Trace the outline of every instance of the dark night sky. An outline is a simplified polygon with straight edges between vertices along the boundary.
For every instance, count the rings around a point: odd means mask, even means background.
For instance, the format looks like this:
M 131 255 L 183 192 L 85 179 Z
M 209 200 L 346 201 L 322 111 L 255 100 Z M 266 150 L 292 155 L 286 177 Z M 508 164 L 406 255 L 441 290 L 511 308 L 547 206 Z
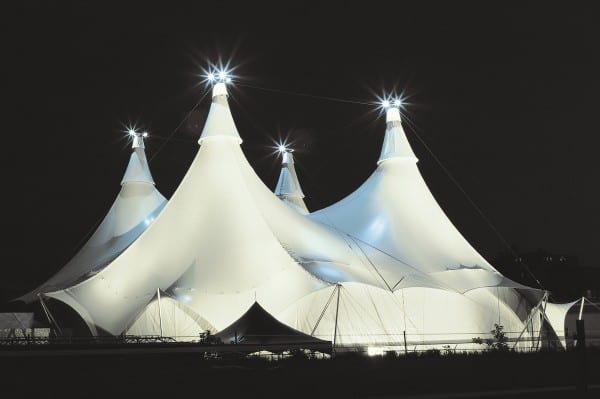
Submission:
M 0 286 L 4 298 L 20 293 L 50 276 L 72 256 L 83 238 L 107 210 L 116 195 L 130 152 L 120 124 L 135 120 L 152 133 L 147 148 L 157 187 L 170 198 L 198 150 L 196 142 L 210 102 L 206 97 L 192 119 L 179 130 L 157 155 L 160 146 L 207 89 L 199 83 L 200 68 L 221 57 L 235 65 L 239 84 L 372 102 L 374 95 L 395 87 L 410 97 L 406 112 L 418 126 L 418 133 L 508 241 L 524 251 L 540 248 L 578 255 L 585 265 L 598 265 L 599 219 L 595 210 L 599 202 L 598 129 L 600 66 L 598 15 L 593 9 L 551 9 L 545 4 L 500 8 L 427 2 L 397 3 L 391 8 L 371 2 L 356 6 L 345 3 L 327 6 L 297 6 L 287 9 L 254 9 L 254 3 L 239 9 L 228 3 L 209 11 L 204 4 L 167 9 L 145 5 L 107 9 L 92 2 L 67 3 L 32 1 L 3 13 L 2 77 L 3 181 L 3 222 L 2 267 L 10 273 Z M 375 168 L 384 130 L 384 120 L 368 106 L 263 91 L 240 85 L 231 88 L 231 108 L 244 141 L 243 149 L 262 180 L 273 188 L 278 174 L 278 159 L 271 155 L 272 139 L 286 135 L 294 142 L 299 175 L 311 210 L 331 204 L 357 188 Z M 420 162 L 420 168 L 439 203 L 466 238 L 489 260 L 505 248 L 421 144 L 412 129 L 404 127 Z M 215 33 L 223 28 L 255 33 Z

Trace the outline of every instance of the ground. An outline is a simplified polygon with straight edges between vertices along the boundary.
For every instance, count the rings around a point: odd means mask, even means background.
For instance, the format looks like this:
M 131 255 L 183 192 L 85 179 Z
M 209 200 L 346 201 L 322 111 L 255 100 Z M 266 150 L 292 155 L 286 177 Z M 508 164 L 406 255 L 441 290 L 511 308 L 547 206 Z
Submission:
M 29 351 L 17 354 L 4 351 L 0 353 L 3 380 L 2 393 L 17 394 L 21 397 L 46 396 L 101 398 L 120 397 L 124 394 L 137 397 L 168 397 L 185 395 L 262 398 L 271 397 L 380 397 L 384 398 L 417 397 L 427 398 L 458 397 L 577 397 L 576 386 L 579 373 L 578 353 L 574 352 L 563 352 L 523 354 L 511 353 L 491 353 L 480 355 L 454 355 L 444 356 L 434 353 L 418 356 L 390 357 L 339 356 L 331 360 L 314 360 L 298 357 L 281 361 L 271 361 L 259 359 L 203 359 L 199 353 L 136 353 L 88 356 L 51 353 L 43 355 Z M 600 374 L 597 369 L 600 358 L 600 351 L 591 351 L 587 353 L 588 369 L 589 397 L 597 395 L 600 385 Z

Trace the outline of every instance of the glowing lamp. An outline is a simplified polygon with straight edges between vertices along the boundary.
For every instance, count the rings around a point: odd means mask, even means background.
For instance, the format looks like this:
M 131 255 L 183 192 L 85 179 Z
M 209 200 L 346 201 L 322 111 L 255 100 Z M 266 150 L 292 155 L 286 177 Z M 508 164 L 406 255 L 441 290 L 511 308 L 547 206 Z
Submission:
M 378 347 L 371 347 L 371 346 L 367 348 L 367 352 L 368 356 L 382 356 L 386 353 L 385 352 L 384 348 Z

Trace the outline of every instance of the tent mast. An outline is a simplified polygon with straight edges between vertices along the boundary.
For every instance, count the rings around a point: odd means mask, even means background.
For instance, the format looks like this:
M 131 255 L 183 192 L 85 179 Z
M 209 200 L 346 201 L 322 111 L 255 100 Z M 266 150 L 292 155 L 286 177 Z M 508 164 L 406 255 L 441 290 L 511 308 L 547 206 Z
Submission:
M 540 307 L 546 300 L 547 302 L 548 292 L 546 291 L 543 296 L 539 303 L 531 310 L 530 314 L 529 314 L 524 327 L 515 341 L 515 342 L 512 349 L 515 349 L 517 345 L 521 339 L 523 335 L 531 325 L 532 331 L 533 329 L 532 321 L 536 310 L 539 310 Z
M 548 303 L 548 291 L 546 291 L 542 299 L 542 304 L 540 310 L 541 310 L 540 325 L 537 343 L 535 349 L 538 350 L 541 343 L 542 335 L 542 330 L 544 325 L 544 321 L 546 318 L 545 312 L 547 301 Z
M 581 300 L 580 308 L 578 318 L 578 320 L 581 320 L 583 315 L 583 310 L 585 301 L 585 297 L 582 297 Z
M 161 289 L 157 288 L 158 307 L 159 317 L 159 326 L 161 339 L 163 336 L 162 320 L 161 305 L 161 301 L 160 290 Z
M 333 297 L 336 292 L 337 286 L 336 284 L 336 288 L 333 289 L 325 305 L 310 334 L 313 337 L 318 326 L 329 306 Z
M 334 330 L 333 349 L 335 353 L 335 350 L 337 339 L 338 317 L 339 309 L 340 294 L 341 284 L 337 283 L 336 285 L 337 289 L 336 309 L 335 320 Z
M 41 294 L 42 293 L 37 293 L 38 297 L 43 310 L 48 320 L 50 325 L 57 331 L 60 336 L 63 336 L 63 333 L 60 327 L 53 316 L 52 315 L 43 298 Z

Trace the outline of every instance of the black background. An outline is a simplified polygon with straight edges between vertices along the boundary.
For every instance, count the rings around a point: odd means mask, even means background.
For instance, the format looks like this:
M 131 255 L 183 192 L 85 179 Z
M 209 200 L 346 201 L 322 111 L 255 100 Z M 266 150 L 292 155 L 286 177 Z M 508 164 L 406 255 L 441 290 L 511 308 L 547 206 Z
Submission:
M 236 67 L 230 102 L 247 157 L 263 181 L 273 189 L 279 172 L 279 160 L 273 153 L 273 141 L 286 136 L 295 150 L 298 171 L 311 211 L 333 203 L 356 189 L 375 168 L 384 133 L 384 119 L 375 107 L 260 90 L 251 86 L 329 97 L 374 101 L 378 95 L 395 90 L 407 97 L 406 115 L 415 123 L 416 131 L 511 245 L 526 251 L 542 247 L 551 251 L 578 255 L 584 265 L 598 266 L 599 219 L 598 114 L 599 72 L 598 13 L 589 6 L 551 8 L 545 3 L 504 3 L 410 2 L 329 2 L 325 5 L 278 4 L 182 3 L 111 5 L 105 2 L 56 2 L 26 1 L 2 10 L 2 79 L 2 238 L 0 299 L 8 299 L 40 284 L 67 261 L 111 205 L 131 151 L 123 126 L 135 122 L 151 134 L 146 146 L 157 188 L 168 198 L 172 195 L 197 151 L 197 142 L 210 102 L 208 96 L 169 141 L 165 140 L 208 89 L 201 82 L 202 69 L 220 60 Z M 420 161 L 419 166 L 435 197 L 465 237 L 489 260 L 505 247 L 425 149 L 409 125 L 404 128 Z

